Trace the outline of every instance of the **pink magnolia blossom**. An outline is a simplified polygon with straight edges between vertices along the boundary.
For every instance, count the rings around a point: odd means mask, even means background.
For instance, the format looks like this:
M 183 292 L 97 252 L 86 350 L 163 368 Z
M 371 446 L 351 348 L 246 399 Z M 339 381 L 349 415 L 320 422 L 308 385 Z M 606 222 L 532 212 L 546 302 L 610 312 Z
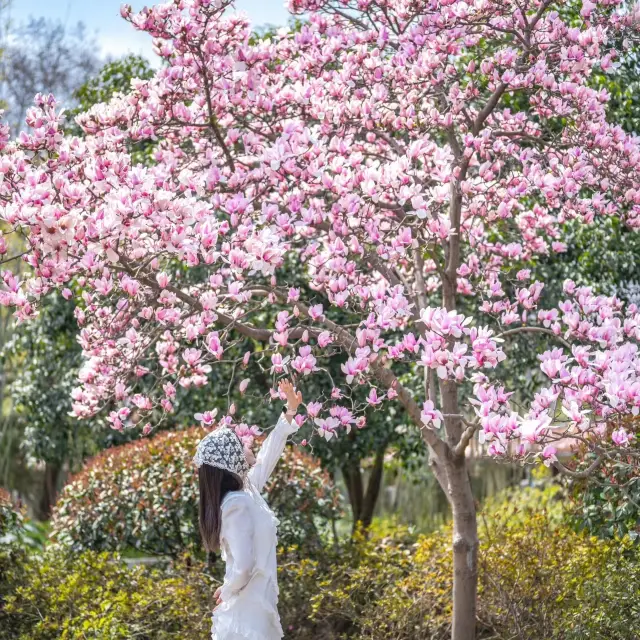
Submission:
M 615 445 L 621 447 L 628 447 L 632 438 L 633 438 L 633 434 L 629 434 L 624 428 L 621 428 L 616 430 L 612 433 L 611 438 Z
M 312 306 L 309 310 L 309 314 L 312 319 L 315 320 L 322 318 L 323 314 L 323 305 L 320 304 Z
M 546 445 L 541 453 L 544 465 L 548 467 L 552 465 L 553 463 L 557 461 L 557 450 L 554 446 L 550 445 Z
M 323 406 L 322 402 L 312 402 L 306 405 L 307 411 L 310 416 L 314 418 L 318 416 Z
M 211 426 L 211 425 L 215 424 L 215 418 L 219 410 L 215 409 L 211 411 L 207 411 L 203 413 L 196 413 L 194 416 L 195 420 L 207 426 Z
M 382 398 L 378 397 L 377 389 L 373 388 L 372 388 L 369 393 L 367 399 L 367 401 L 370 405 L 375 406 L 380 405 L 382 402 Z
M 271 371 L 276 373 L 280 373 L 286 370 L 287 365 L 290 360 L 290 356 L 283 357 L 281 353 L 274 353 L 271 357 L 272 366 Z
M 346 407 L 337 405 L 330 408 L 330 415 L 338 419 L 340 425 L 346 428 L 349 433 L 351 425 L 355 422 L 354 416 L 351 410 Z
M 437 429 L 439 429 L 442 423 L 443 419 L 442 413 L 438 410 L 436 410 L 433 401 L 427 400 L 423 405 L 423 409 L 421 415 L 422 420 L 424 425 L 428 426 L 433 425 Z
M 321 333 L 317 337 L 318 345 L 322 348 L 324 348 L 333 342 L 333 339 L 330 332 L 325 331 Z
M 314 421 L 317 427 L 319 435 L 329 441 L 335 436 L 340 423 L 338 419 L 333 417 L 329 417 L 325 419 L 314 418 L 316 419 Z
M 294 370 L 304 375 L 308 375 L 315 371 L 317 361 L 312 352 L 312 348 L 309 346 L 305 346 L 300 348 L 298 356 L 292 360 L 291 365 Z
M 250 449 L 253 445 L 256 437 L 261 436 L 261 432 L 257 426 L 250 426 L 241 422 L 240 424 L 235 425 L 234 430 L 235 432 L 241 440 L 245 448 Z

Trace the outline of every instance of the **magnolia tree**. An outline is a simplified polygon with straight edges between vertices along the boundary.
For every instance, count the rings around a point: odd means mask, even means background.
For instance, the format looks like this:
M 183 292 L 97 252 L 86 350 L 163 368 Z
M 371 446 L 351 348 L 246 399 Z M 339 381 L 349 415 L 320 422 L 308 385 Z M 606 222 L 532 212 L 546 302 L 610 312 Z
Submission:
M 567 3 L 542 0 L 292 0 L 290 8 L 309 17 L 301 27 L 255 41 L 246 18 L 229 13 L 226 0 L 174 0 L 134 15 L 126 5 L 121 13 L 136 28 L 150 33 L 165 63 L 152 79 L 134 82 L 130 92 L 78 116 L 83 138 L 64 137 L 61 112 L 52 96 L 38 96 L 27 118 L 28 129 L 13 143 L 3 134 L 0 191 L 5 232 L 23 234 L 31 276 L 21 280 L 8 269 L 0 298 L 23 321 L 37 313 L 38 300 L 55 287 L 67 297 L 80 290 L 76 312 L 86 362 L 73 395 L 75 415 L 87 418 L 111 403 L 109 421 L 115 430 L 138 424 L 147 433 L 157 416 L 173 412 L 176 387 L 206 386 L 212 368 L 227 362 L 238 340 L 250 338 L 253 347 L 236 364 L 257 363 L 274 378 L 287 371 L 301 377 L 330 375 L 326 360 L 343 353 L 342 378 L 331 378 L 330 392 L 309 402 L 302 417 L 326 440 L 366 425 L 365 409 L 400 402 L 430 449 L 432 469 L 450 502 L 453 516 L 454 599 L 453 638 L 474 638 L 478 545 L 475 507 L 464 450 L 477 433 L 492 455 L 540 458 L 566 472 L 586 475 L 617 455 L 637 461 L 636 441 L 619 423 L 640 408 L 640 311 L 566 282 L 566 299 L 555 309 L 542 308 L 544 283 L 532 281 L 526 264 L 540 254 L 562 251 L 562 224 L 617 215 L 632 227 L 640 226 L 640 143 L 606 118 L 607 91 L 590 87 L 591 70 L 611 71 L 634 41 L 634 16 L 619 0 L 585 1 L 564 17 Z M 525 331 L 549 338 L 539 364 L 548 381 L 529 406 L 518 406 L 500 374 L 510 341 Z M 570 437 L 595 458 L 587 468 L 559 464 L 554 441 Z M 252 434 L 231 405 L 226 416 L 200 415 L 205 424 L 234 424 L 245 438 Z M 155 141 L 151 166 L 134 164 L 128 150 L 145 139 Z M 355 402 L 349 389 L 366 384 L 367 402 Z M 474 306 L 474 320 L 459 311 Z

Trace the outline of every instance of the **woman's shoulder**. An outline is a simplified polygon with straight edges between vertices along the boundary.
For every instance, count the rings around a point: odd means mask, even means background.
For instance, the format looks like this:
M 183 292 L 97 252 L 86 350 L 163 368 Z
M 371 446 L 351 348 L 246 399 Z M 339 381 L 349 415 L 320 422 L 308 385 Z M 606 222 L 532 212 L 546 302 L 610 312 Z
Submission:
M 226 494 L 221 504 L 221 509 L 228 510 L 235 507 L 240 508 L 250 508 L 253 501 L 250 495 L 244 490 L 239 490 L 235 491 L 231 491 Z

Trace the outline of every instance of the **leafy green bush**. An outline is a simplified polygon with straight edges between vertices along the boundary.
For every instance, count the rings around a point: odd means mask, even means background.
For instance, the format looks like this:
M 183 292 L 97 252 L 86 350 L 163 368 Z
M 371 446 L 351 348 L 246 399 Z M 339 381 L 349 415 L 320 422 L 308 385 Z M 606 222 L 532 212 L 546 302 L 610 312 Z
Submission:
M 10 495 L 7 491 L 0 487 L 0 543 L 5 543 L 9 542 L 9 537 L 13 536 L 22 527 L 23 521 L 23 513 L 14 505 Z
M 278 536 L 280 545 L 289 549 L 290 555 L 295 548 L 298 556 L 309 556 L 321 551 L 326 531 L 342 514 L 342 498 L 328 474 L 315 459 L 298 449 L 291 448 L 286 450 L 274 473 L 265 487 L 269 503 L 279 519 Z
M 604 541 L 576 532 L 566 521 L 558 487 L 546 489 L 511 492 L 487 503 L 480 516 L 478 638 L 538 640 L 635 640 L 640 626 L 640 556 L 628 537 L 617 541 Z M 360 538 L 342 557 L 342 562 L 327 563 L 322 567 L 315 593 L 310 594 L 312 620 L 324 630 L 327 637 L 408 640 L 416 637 L 439 640 L 450 637 L 452 574 L 450 547 L 451 530 L 446 527 L 433 534 L 412 538 L 406 530 L 372 532 L 368 539 Z M 305 621 L 289 622 L 292 628 L 304 627 Z
M 636 640 L 640 622 L 640 551 L 628 537 L 618 540 L 602 540 L 578 532 L 567 522 L 559 487 L 512 492 L 487 503 L 480 514 L 478 640 Z M 358 534 L 352 542 L 326 547 L 312 558 L 304 557 L 296 546 L 279 550 L 280 614 L 288 640 L 359 638 L 365 640 L 444 640 L 450 638 L 451 588 L 450 528 L 445 527 L 432 534 L 416 536 L 411 531 L 388 522 L 375 524 L 366 536 Z M 164 570 L 123 567 L 116 556 L 86 552 L 76 556 L 54 547 L 41 557 L 30 555 L 10 571 L 11 592 L 4 612 L 0 612 L 0 638 L 26 638 L 44 640 L 51 638 L 205 638 L 209 624 L 212 583 L 203 570 L 203 560 L 179 561 Z
M 640 473 L 635 459 L 622 450 L 608 458 L 589 478 L 575 480 L 570 477 L 567 482 L 573 502 L 573 515 L 579 526 L 590 533 L 603 538 L 614 538 L 627 535 L 637 543 L 640 543 Z M 635 418 L 624 425 L 629 432 L 634 433 L 636 438 L 640 438 L 640 420 Z M 595 460 L 595 455 L 586 452 L 577 470 L 586 469 Z
M 19 542 L 23 524 L 23 512 L 14 505 L 8 492 L 0 487 L 0 629 L 6 629 L 6 637 L 10 637 L 9 632 L 11 631 L 9 623 L 4 618 L 6 599 L 12 590 L 12 581 L 19 582 L 19 567 L 26 555 L 25 550 L 20 546 Z
M 378 529 L 379 523 L 367 535 L 356 534 L 351 544 L 341 551 L 341 561 L 326 564 L 324 574 L 319 578 L 315 593 L 311 595 L 311 618 L 330 638 L 396 638 L 400 640 L 417 637 L 433 639 L 447 637 L 451 592 L 451 561 L 449 551 L 450 543 L 447 533 L 443 531 L 417 538 L 408 530 L 402 527 Z
M 29 547 L 36 549 L 42 549 L 47 541 L 48 531 L 48 523 L 41 523 L 25 517 L 25 509 L 14 505 L 8 492 L 0 487 L 0 550 L 5 545 L 15 545 Z
M 9 578 L 13 588 L 0 615 L 0 638 L 16 640 L 78 640 L 88 638 L 111 640 L 182 638 L 206 637 L 210 628 L 211 582 L 201 570 L 182 563 L 169 571 L 164 571 L 139 567 L 129 568 L 122 564 L 118 556 L 105 553 L 85 552 L 78 554 L 59 549 L 49 549 L 40 557 L 34 556 L 15 565 Z
M 90 460 L 82 471 L 63 490 L 54 512 L 52 527 L 52 538 L 75 550 L 119 551 L 133 547 L 146 553 L 176 556 L 191 546 L 199 547 L 197 475 L 191 461 L 197 442 L 207 432 L 198 426 L 184 431 L 164 432 L 152 438 L 141 440 L 107 450 Z M 339 493 L 314 459 L 295 449 L 287 449 L 267 487 L 270 501 L 281 523 L 279 537 L 284 546 L 296 545 L 304 549 L 318 548 L 322 524 L 338 517 L 340 504 Z
M 480 617 L 488 626 L 501 631 L 503 637 L 514 636 L 525 639 L 549 638 L 561 640 L 598 639 L 631 640 L 637 638 L 637 631 L 640 627 L 640 555 L 629 537 L 606 541 L 574 531 L 563 512 L 560 488 L 552 487 L 546 490 L 512 493 L 501 503 L 493 502 L 487 506 L 487 515 L 483 520 L 481 565 Z

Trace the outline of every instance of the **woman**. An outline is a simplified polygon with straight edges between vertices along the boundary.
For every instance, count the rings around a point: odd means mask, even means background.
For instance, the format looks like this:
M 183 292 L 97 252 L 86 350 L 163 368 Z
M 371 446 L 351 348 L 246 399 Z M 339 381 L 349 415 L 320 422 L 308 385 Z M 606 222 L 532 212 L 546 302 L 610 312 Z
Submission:
M 277 610 L 278 593 L 276 555 L 276 518 L 260 494 L 283 452 L 288 436 L 298 429 L 294 419 L 302 398 L 289 381 L 280 381 L 279 390 L 286 397 L 287 409 L 263 444 L 256 460 L 250 450 L 245 448 L 236 433 L 228 428 L 219 428 L 203 438 L 198 445 L 194 461 L 198 468 L 200 492 L 200 530 L 206 549 L 211 552 L 220 550 L 226 565 L 224 583 L 213 596 L 217 604 L 213 614 L 212 635 L 213 640 L 279 640 L 283 635 Z

